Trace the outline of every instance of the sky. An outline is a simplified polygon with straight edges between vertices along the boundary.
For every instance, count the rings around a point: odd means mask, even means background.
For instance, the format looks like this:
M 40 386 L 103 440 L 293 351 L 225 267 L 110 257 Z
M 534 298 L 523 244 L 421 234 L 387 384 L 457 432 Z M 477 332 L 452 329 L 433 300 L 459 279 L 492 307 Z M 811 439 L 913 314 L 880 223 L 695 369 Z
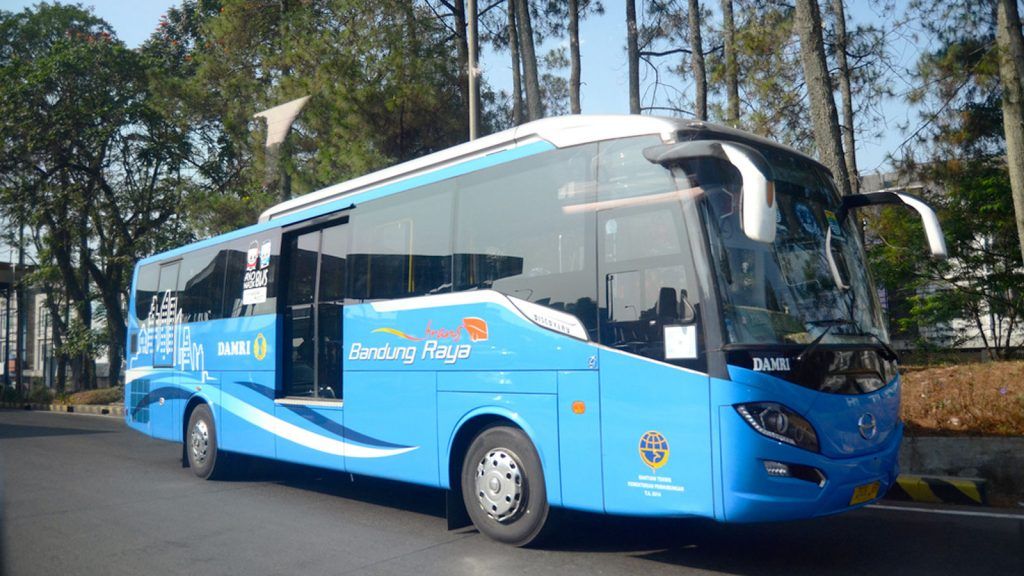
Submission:
M 602 0 L 606 10 L 604 16 L 592 16 L 582 22 L 580 27 L 582 75 L 581 105 L 584 113 L 601 114 L 628 114 L 627 71 L 625 57 L 625 5 L 623 0 Z M 108 21 L 123 41 L 130 47 L 139 46 L 157 27 L 161 16 L 169 6 L 180 4 L 171 0 L 83 0 L 82 4 L 93 9 L 96 14 Z M 896 151 L 906 137 L 897 126 L 905 124 L 915 127 L 919 121 L 916 113 L 898 98 L 885 103 L 884 135 L 880 138 L 861 137 L 857 144 L 858 165 L 862 175 L 887 170 L 886 155 Z M 510 91 L 511 69 L 507 54 L 496 54 L 484 49 L 480 66 L 483 75 L 494 89 Z M 875 2 L 853 0 L 848 2 L 848 30 L 857 24 L 880 24 L 890 21 L 893 16 L 874 7 Z M 909 38 L 892 38 L 890 44 L 897 69 L 909 68 L 916 61 L 919 50 Z M 0 9 L 18 11 L 36 2 L 23 0 L 0 0 Z M 898 77 L 893 82 L 893 90 L 898 95 L 910 88 Z M 692 86 L 677 78 L 672 79 L 683 90 L 692 90 Z M 718 1 L 704 0 L 702 4 L 717 9 Z M 548 43 L 537 54 L 556 46 Z M 900 0 L 897 11 L 901 13 L 904 2 Z

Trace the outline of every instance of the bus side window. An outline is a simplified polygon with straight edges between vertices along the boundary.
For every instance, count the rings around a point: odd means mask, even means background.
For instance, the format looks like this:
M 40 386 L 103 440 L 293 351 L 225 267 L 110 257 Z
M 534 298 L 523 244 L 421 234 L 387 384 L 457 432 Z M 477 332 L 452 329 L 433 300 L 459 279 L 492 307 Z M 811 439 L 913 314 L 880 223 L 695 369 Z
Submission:
M 406 193 L 397 199 L 385 198 L 362 206 L 353 213 L 351 238 L 352 248 L 348 255 L 348 268 L 350 287 L 347 297 L 356 302 L 394 298 L 405 298 L 451 291 L 452 249 L 451 239 L 453 195 L 450 182 L 442 181 Z
M 532 156 L 469 174 L 460 179 L 457 208 L 454 267 L 454 290 L 490 289 L 575 315 L 592 334 L 596 336 L 596 305 L 594 233 L 594 161 L 597 145 L 587 144 Z
M 196 322 L 214 320 L 222 316 L 222 303 L 224 284 L 224 253 L 213 249 L 204 249 L 184 255 L 178 281 L 178 289 L 180 304 L 185 322 Z

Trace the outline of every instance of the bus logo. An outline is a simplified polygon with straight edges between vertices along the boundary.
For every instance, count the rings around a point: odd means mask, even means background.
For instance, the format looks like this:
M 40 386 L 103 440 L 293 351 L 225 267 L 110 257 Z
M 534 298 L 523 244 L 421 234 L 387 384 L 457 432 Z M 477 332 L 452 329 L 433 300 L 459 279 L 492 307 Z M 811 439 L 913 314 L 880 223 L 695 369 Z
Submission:
M 790 359 L 786 357 L 765 358 L 753 357 L 753 370 L 760 372 L 787 372 L 791 370 Z
M 259 333 L 256 337 L 254 342 L 253 351 L 254 357 L 261 362 L 267 355 L 267 341 L 263 334 Z
M 471 342 L 479 342 L 488 340 L 488 325 L 484 319 L 473 317 L 467 317 L 463 319 L 463 326 L 466 330 Z
M 669 458 L 670 452 L 669 445 L 666 438 L 659 432 L 655 431 L 648 431 L 641 436 L 639 443 L 639 453 L 642 460 L 647 466 L 651 468 L 652 473 L 666 464 Z

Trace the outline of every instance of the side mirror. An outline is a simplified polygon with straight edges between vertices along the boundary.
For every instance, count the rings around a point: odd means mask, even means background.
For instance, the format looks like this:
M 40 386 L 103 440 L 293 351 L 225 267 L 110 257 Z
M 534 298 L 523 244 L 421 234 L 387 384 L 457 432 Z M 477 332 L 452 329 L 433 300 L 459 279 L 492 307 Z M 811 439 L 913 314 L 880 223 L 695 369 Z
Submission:
M 669 167 L 680 160 L 708 157 L 722 159 L 733 165 L 740 173 L 742 180 L 741 205 L 741 226 L 746 236 L 752 240 L 765 243 L 773 243 L 775 239 L 777 210 L 772 172 L 770 166 L 761 153 L 749 146 L 735 142 L 708 140 L 700 140 L 652 147 L 644 150 L 644 155 L 649 161 Z
M 941 225 L 933 209 L 921 199 L 909 194 L 890 191 L 880 191 L 844 197 L 837 219 L 841 222 L 845 219 L 850 210 L 870 205 L 903 204 L 915 210 L 922 219 L 931 254 L 935 258 L 944 259 L 948 257 L 948 253 Z

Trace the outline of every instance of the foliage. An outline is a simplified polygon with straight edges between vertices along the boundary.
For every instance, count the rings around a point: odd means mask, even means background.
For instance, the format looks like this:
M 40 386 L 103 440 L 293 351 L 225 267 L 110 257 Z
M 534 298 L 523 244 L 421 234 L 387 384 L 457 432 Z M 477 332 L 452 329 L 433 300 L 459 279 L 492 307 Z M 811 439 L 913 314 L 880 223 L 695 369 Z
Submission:
M 1020 341 L 1020 325 L 1024 317 L 1024 268 L 1017 240 L 1012 197 L 1006 162 L 1000 102 L 1002 96 L 994 40 L 995 12 L 991 3 L 921 0 L 910 5 L 939 46 L 921 55 L 914 72 L 915 88 L 908 97 L 922 109 L 922 127 L 910 137 L 911 148 L 900 169 L 936 186 L 928 200 L 937 207 L 952 257 L 945 263 L 923 257 L 923 234 L 918 223 L 893 214 L 883 215 L 879 223 L 885 244 L 872 247 L 871 258 L 876 275 L 886 286 L 898 288 L 909 300 L 909 315 L 898 327 L 912 333 L 917 325 L 951 325 L 954 346 L 977 336 L 992 356 L 1011 356 Z
M 218 102 L 210 107 L 223 123 L 223 132 L 243 169 L 236 193 L 259 210 L 275 197 L 266 193 L 268 168 L 259 127 L 252 119 L 252 113 L 307 94 L 312 99 L 297 120 L 290 138 L 291 155 L 285 166 L 297 195 L 392 164 L 448 147 L 461 140 L 461 111 L 458 107 L 458 72 L 447 54 L 443 31 L 433 16 L 420 8 L 398 0 L 370 3 L 347 0 L 321 0 L 306 2 L 285 2 L 272 8 L 243 1 L 227 0 L 217 15 L 209 18 L 199 28 L 208 40 L 192 55 L 198 66 L 193 81 L 200 91 L 215 95 Z M 173 36 L 151 38 L 152 43 L 168 41 Z
M 186 161 L 191 142 L 154 107 L 143 57 L 120 42 L 106 23 L 79 7 L 43 4 L 16 14 L 0 15 L 0 113 L 6 120 L 0 128 L 0 201 L 11 220 L 40 232 L 41 247 L 54 259 L 81 322 L 91 325 L 93 288 L 108 312 L 105 340 L 110 343 L 112 365 L 119 367 L 124 334 L 124 303 L 134 260 L 186 237 L 176 209 L 187 199 L 191 183 Z
M 875 277 L 895 295 L 910 299 L 909 316 L 897 320 L 900 331 L 914 333 L 918 326 L 950 325 L 954 330 L 954 346 L 980 336 L 993 356 L 1006 357 L 1016 350 L 1024 314 L 1024 271 L 1016 241 L 1012 201 L 1007 173 L 1000 157 L 941 161 L 917 169 L 925 181 L 941 183 L 945 188 L 928 193 L 927 199 L 936 209 L 942 223 L 950 255 L 949 260 L 935 260 L 928 255 L 923 228 L 917 218 L 908 218 L 905 211 L 895 208 L 884 210 L 871 227 L 878 232 L 880 241 L 869 247 L 869 258 Z M 989 313 L 1004 319 L 990 328 Z M 968 319 L 965 325 L 956 324 L 956 319 Z
M 36 404 L 50 404 L 54 399 L 54 392 L 50 389 L 41 385 L 37 385 L 32 387 L 27 396 L 27 401 Z

